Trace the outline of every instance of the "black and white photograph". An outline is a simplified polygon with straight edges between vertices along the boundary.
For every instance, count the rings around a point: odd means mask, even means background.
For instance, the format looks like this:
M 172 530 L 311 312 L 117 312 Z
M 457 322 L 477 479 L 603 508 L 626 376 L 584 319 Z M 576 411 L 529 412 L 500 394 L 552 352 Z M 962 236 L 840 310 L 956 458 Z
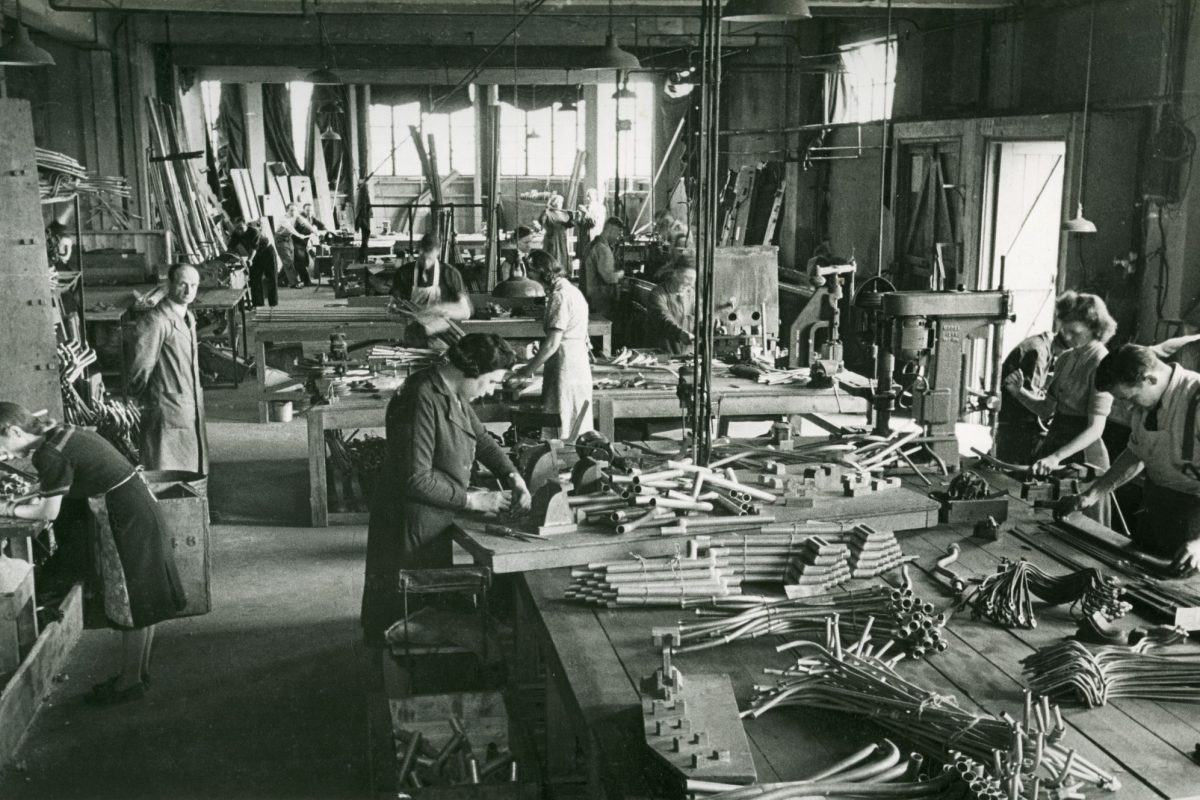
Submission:
M 1200 180 L 1192 184 L 1200 125 L 1200 0 L 0 0 L 0 800 L 1195 800 L 1200 797 Z

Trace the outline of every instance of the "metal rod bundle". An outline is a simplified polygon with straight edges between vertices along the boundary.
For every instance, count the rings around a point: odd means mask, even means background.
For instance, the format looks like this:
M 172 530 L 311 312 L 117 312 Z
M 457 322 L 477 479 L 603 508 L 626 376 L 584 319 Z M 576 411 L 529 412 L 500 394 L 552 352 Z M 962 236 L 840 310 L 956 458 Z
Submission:
M 825 644 L 801 641 L 781 645 L 778 650 L 802 650 L 796 664 L 786 670 L 775 687 L 759 687 L 743 717 L 758 717 L 780 706 L 795 706 L 825 709 L 867 717 L 884 729 L 911 742 L 928 755 L 939 757 L 949 751 L 958 751 L 991 765 L 992 777 L 1007 784 L 1010 798 L 1032 797 L 1041 786 L 1073 787 L 1080 782 L 1114 791 L 1120 788 L 1117 779 L 1061 743 L 1066 730 L 1059 710 L 1045 696 L 1036 701 L 1027 693 L 1024 718 L 1020 723 L 1005 712 L 999 716 L 974 713 L 959 707 L 954 698 L 924 688 L 901 676 L 894 667 L 906 656 L 902 653 L 883 659 L 895 644 L 890 640 L 878 648 L 866 634 L 849 646 L 843 645 L 840 619 L 836 615 L 829 620 Z
M 864 590 L 836 592 L 808 597 L 779 600 L 759 600 L 755 598 L 732 598 L 717 600 L 695 611 L 702 621 L 678 624 L 680 644 L 674 652 L 688 653 L 725 645 L 737 641 L 776 635 L 823 637 L 827 632 L 828 621 L 836 616 L 843 632 L 865 638 L 873 633 L 891 639 L 899 651 L 911 657 L 922 657 L 933 652 L 942 652 L 949 647 L 943 631 L 949 618 L 915 596 L 909 585 L 899 589 L 875 585 Z
M 572 582 L 565 594 L 566 598 L 613 607 L 623 605 L 676 605 L 688 598 L 711 598 L 740 593 L 740 581 L 727 575 L 728 564 L 711 555 L 705 558 L 684 558 L 670 557 L 638 559 L 636 563 L 595 564 L 572 569 Z
M 742 786 L 693 780 L 688 781 L 688 793 L 717 800 L 796 800 L 813 797 L 834 798 L 864 798 L 877 797 L 931 800 L 997 800 L 1007 795 L 998 781 L 986 775 L 984 766 L 960 752 L 952 752 L 950 760 L 936 770 L 928 766 L 920 753 L 903 754 L 893 742 L 886 740 L 881 744 L 873 744 L 815 775 L 804 780 Z
M 1152 649 L 1184 639 L 1183 631 L 1162 627 L 1132 646 L 1105 646 L 1092 650 L 1077 641 L 1067 640 L 1044 647 L 1023 660 L 1023 673 L 1032 690 L 1063 701 L 1077 701 L 1092 707 L 1102 706 L 1112 699 L 1127 698 L 1200 702 L 1200 656 L 1193 650 L 1169 653 L 1151 653 Z
M 1004 627 L 1017 628 L 1034 628 L 1037 624 L 1032 602 L 1036 598 L 1051 605 L 1078 604 L 1086 616 L 1098 612 L 1111 622 L 1131 611 L 1131 605 L 1122 599 L 1123 590 L 1117 578 L 1105 577 L 1096 569 L 1086 568 L 1061 576 L 1053 576 L 1023 559 L 1014 563 L 1004 558 L 995 573 L 984 578 L 976 585 L 968 584 L 960 599 L 960 606 L 970 606 L 973 618 L 985 618 Z

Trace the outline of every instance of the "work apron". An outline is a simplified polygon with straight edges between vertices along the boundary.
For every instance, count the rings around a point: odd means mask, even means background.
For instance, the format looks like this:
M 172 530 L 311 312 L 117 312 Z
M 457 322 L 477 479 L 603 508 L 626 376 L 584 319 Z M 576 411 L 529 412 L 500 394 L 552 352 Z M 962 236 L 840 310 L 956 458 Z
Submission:
M 1144 463 L 1148 465 L 1139 520 L 1133 526 L 1135 543 L 1147 552 L 1166 558 L 1175 558 L 1186 543 L 1200 536 L 1200 473 L 1195 464 L 1195 415 L 1200 402 L 1200 390 L 1194 390 L 1186 403 L 1181 436 L 1177 436 L 1179 425 L 1177 419 L 1165 420 L 1158 430 L 1148 430 L 1140 423 L 1135 434 L 1136 452 Z M 1171 465 L 1164 470 L 1161 465 Z
M 588 354 L 589 350 L 588 341 L 580 339 L 563 339 L 559 348 L 546 362 L 543 375 L 543 409 L 548 414 L 557 415 L 559 420 L 559 436 L 565 439 L 570 433 L 575 420 L 587 404 L 587 411 L 578 430 L 581 433 L 593 430 L 592 379 Z
M 416 269 L 413 279 L 414 285 L 409 299 L 419 310 L 425 310 L 433 307 L 441 302 L 440 275 L 440 261 L 434 265 L 431 287 L 422 287 L 418 285 L 420 278 L 420 267 Z M 405 345 L 414 348 L 430 348 L 445 349 L 440 339 L 430 337 L 424 327 L 419 323 L 415 321 L 406 326 L 405 334 Z
M 1034 462 L 1052 453 L 1075 438 L 1087 428 L 1088 420 L 1084 417 L 1059 413 L 1055 415 L 1042 442 L 1033 455 Z M 1101 473 L 1105 472 L 1111 467 L 1107 450 L 1102 440 L 1098 440 L 1081 451 L 1064 460 L 1062 464 L 1089 464 L 1098 468 Z M 1110 528 L 1110 499 L 1106 496 L 1090 508 L 1084 511 L 1085 515 Z

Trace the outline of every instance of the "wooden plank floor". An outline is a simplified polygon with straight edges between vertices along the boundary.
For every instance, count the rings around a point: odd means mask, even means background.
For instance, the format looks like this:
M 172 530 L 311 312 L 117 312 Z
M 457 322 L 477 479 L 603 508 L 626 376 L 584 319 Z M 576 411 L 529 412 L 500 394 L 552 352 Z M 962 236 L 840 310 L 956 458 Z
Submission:
M 571 604 L 561 598 L 570 578 L 566 569 L 529 573 L 524 577 L 531 600 L 538 610 L 585 724 L 620 719 L 620 707 L 636 708 L 638 681 L 655 670 L 659 657 L 649 637 L 652 627 L 675 624 L 686 613 L 676 609 L 602 609 Z M 1101 709 L 1063 708 L 1069 731 L 1064 744 L 1120 778 L 1120 799 L 1196 797 L 1200 792 L 1200 768 L 1189 756 L 1200 737 L 1200 715 L 1191 704 L 1116 701 Z M 904 662 L 899 669 L 908 677 L 932 690 L 955 695 L 963 708 L 1019 714 L 1022 703 L 1021 660 L 1035 649 L 1072 634 L 1076 626 L 1067 607 L 1039 609 L 1037 628 L 1010 632 L 960 611 L 947 626 L 951 649 L 920 663 Z M 881 736 L 868 722 L 826 712 L 785 708 L 745 722 L 761 782 L 803 777 Z M 920 557 L 912 574 L 915 592 L 941 608 L 950 604 L 950 592 L 931 575 L 934 562 L 953 541 L 964 545 L 960 566 L 983 574 L 993 572 L 1000 557 L 1024 558 L 1058 575 L 1069 570 L 1008 534 L 999 543 L 981 544 L 972 540 L 967 529 L 941 526 L 901 536 L 905 552 Z M 675 658 L 683 673 L 716 672 L 730 674 L 740 708 L 746 706 L 754 685 L 774 681 L 762 668 L 786 666 L 791 660 L 775 652 L 773 639 L 740 643 Z M 644 760 L 628 740 L 610 732 L 601 769 L 628 777 Z M 1009 526 L 1033 520 L 1030 507 L 1014 499 Z M 634 713 L 631 724 L 616 729 L 636 742 L 639 736 Z M 635 783 L 626 783 L 625 796 L 638 796 Z M 1131 615 L 1122 625 L 1148 624 Z

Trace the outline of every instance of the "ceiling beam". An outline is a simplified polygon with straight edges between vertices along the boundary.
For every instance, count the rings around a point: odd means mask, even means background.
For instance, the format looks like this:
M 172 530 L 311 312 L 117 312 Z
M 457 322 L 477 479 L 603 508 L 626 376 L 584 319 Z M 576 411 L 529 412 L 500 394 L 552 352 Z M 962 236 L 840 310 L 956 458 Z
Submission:
M 482 0 L 323 0 L 312 0 L 49 0 L 51 7 L 60 10 L 106 11 L 225 14 L 313 15 L 314 11 L 359 14 L 488 15 L 511 16 L 513 12 L 511 3 Z M 697 0 L 652 0 L 644 4 L 626 1 L 614 4 L 615 14 L 644 17 L 659 16 L 698 15 Z M 892 9 L 979 11 L 1016 7 L 1019 0 L 893 0 Z M 607 0 L 549 0 L 538 12 L 567 15 L 606 16 L 610 13 Z M 809 0 L 809 6 L 818 12 L 832 12 L 835 16 L 839 11 L 888 8 L 888 0 Z
M 101 30 L 96 14 L 71 11 L 60 10 L 52 0 L 21 0 L 21 18 L 24 24 L 33 29 L 65 41 L 94 44 L 103 47 L 106 42 L 105 31 Z M 15 3 L 0 3 L 0 7 L 7 11 L 7 16 L 15 16 Z

